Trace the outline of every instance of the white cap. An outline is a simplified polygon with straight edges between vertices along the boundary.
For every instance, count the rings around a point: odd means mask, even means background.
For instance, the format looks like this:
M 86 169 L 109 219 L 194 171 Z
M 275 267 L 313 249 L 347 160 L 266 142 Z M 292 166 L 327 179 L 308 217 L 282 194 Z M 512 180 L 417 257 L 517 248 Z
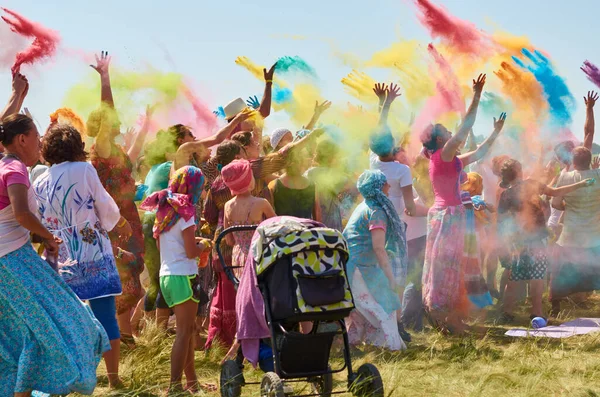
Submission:
M 280 142 L 286 134 L 288 134 L 292 135 L 292 133 L 289 129 L 283 128 L 278 128 L 273 131 L 270 136 L 270 141 L 272 149 L 276 149 Z
M 229 120 L 236 116 L 239 113 L 244 110 L 247 106 L 243 99 L 242 98 L 238 98 L 232 101 L 223 108 L 226 121 L 227 120 Z

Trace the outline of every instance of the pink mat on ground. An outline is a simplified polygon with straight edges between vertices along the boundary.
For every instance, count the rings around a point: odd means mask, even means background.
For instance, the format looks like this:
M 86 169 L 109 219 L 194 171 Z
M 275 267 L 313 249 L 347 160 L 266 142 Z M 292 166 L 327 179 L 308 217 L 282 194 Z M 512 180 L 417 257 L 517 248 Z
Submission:
M 600 318 L 579 318 L 572 321 L 556 326 L 549 326 L 538 329 L 526 329 L 522 328 L 509 330 L 505 334 L 506 336 L 519 337 L 537 337 L 560 338 L 566 338 L 578 335 L 582 335 L 600 331 Z

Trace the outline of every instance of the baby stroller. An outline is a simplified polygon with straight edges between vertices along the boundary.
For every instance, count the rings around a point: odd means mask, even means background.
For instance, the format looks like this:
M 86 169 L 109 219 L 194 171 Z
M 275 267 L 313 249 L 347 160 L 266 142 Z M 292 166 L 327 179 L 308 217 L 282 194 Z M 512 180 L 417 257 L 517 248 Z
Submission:
M 250 252 L 254 264 L 257 282 L 263 302 L 270 338 L 261 341 L 261 369 L 268 371 L 264 374 L 260 383 L 261 397 L 308 396 L 328 396 L 350 392 L 355 396 L 384 397 L 383 380 L 373 364 L 364 364 L 355 373 L 352 368 L 348 338 L 344 320 L 355 306 L 346 275 L 346 264 L 348 257 L 347 244 L 341 233 L 313 221 L 290 217 L 280 217 L 267 220 L 259 226 L 233 226 L 223 231 L 216 240 L 217 253 L 227 276 L 238 289 L 239 282 L 231 266 L 226 266 L 219 246 L 221 241 L 227 234 L 242 231 L 256 230 Z M 236 360 L 227 360 L 221 368 L 220 383 L 221 397 L 241 397 L 243 385 L 259 383 L 246 382 L 242 373 L 244 357 L 240 348 Z M 336 336 L 343 338 L 343 352 L 344 364 L 339 368 L 330 368 L 329 361 L 331 347 Z M 347 390 L 333 392 L 333 374 L 347 370 Z M 309 394 L 295 394 L 288 383 L 308 382 L 312 390 Z M 312 330 L 307 333 L 298 332 L 299 322 L 312 322 Z M 269 349 L 266 361 L 263 353 L 263 345 Z

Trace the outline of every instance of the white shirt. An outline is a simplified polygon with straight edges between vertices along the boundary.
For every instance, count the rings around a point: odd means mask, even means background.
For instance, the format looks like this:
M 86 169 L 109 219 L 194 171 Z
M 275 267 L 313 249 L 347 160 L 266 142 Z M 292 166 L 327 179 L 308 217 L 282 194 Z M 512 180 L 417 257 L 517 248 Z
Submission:
M 390 186 L 388 196 L 400 217 L 407 225 L 406 239 L 409 241 L 426 235 L 427 229 L 427 217 L 413 217 L 409 216 L 404 213 L 405 205 L 401 188 L 412 185 L 412 175 L 409 167 L 396 161 L 390 162 L 384 162 L 380 161 L 378 156 L 371 152 L 370 155 L 370 163 L 371 169 L 382 171 L 386 177 L 387 181 Z M 413 194 L 416 198 L 416 193 L 413 188 Z
M 159 237 L 161 263 L 159 276 L 179 275 L 184 276 L 189 276 L 197 274 L 197 258 L 188 258 L 185 249 L 182 231 L 195 225 L 195 218 L 191 217 L 187 222 L 182 217 L 167 231 L 161 233 Z

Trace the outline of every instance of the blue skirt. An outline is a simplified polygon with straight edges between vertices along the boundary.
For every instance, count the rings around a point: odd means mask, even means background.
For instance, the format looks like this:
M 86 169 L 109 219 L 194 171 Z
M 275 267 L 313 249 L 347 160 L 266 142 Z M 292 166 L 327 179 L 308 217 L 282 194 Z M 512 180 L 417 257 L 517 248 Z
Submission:
M 108 338 L 101 325 L 93 316 L 90 309 L 81 302 L 71 289 L 51 267 L 36 254 L 28 242 L 20 248 L 0 258 L 0 395 L 10 396 L 16 392 L 27 392 L 33 390 L 51 394 L 68 394 L 74 392 L 91 395 L 96 385 L 96 369 L 103 353 L 110 349 Z

